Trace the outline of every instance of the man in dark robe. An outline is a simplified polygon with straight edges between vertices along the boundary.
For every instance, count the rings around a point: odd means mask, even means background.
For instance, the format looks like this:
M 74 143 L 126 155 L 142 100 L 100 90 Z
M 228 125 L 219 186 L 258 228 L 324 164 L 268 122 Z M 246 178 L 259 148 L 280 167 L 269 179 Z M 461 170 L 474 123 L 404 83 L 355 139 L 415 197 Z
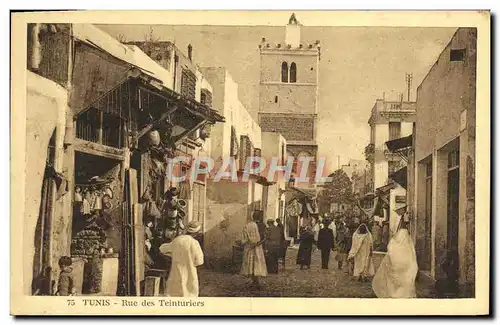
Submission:
M 270 219 L 267 221 L 268 227 L 266 233 L 266 261 L 268 273 L 278 273 L 278 260 L 280 256 L 281 245 L 281 241 L 282 235 L 279 227 L 274 225 L 274 220 Z
M 321 251 L 322 269 L 328 269 L 329 260 L 330 256 L 330 252 L 334 247 L 334 237 L 332 229 L 331 230 L 329 226 L 331 222 L 329 219 L 325 219 L 323 223 L 324 223 L 324 227 L 319 230 L 317 246 Z
M 312 249 L 314 240 L 314 235 L 310 227 L 301 227 L 300 240 L 299 248 L 297 256 L 296 264 L 300 265 L 301 270 L 305 268 L 308 269 L 310 268 L 311 260 Z
M 285 260 L 287 247 L 286 244 L 285 232 L 284 225 L 281 219 L 279 218 L 276 219 L 277 227 L 280 231 L 280 251 L 279 258 Z

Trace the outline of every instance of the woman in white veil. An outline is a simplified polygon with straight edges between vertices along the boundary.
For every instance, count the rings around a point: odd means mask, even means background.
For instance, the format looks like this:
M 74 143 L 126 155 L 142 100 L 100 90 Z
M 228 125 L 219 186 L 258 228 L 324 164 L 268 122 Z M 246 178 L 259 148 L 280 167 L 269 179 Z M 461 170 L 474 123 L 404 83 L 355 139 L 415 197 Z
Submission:
M 373 251 L 373 238 L 366 225 L 363 222 L 357 229 L 354 233 L 352 237 L 352 244 L 351 249 L 348 255 L 348 260 L 354 260 L 354 267 L 353 276 L 359 277 L 359 281 L 366 281 L 368 277 L 372 277 L 375 273 L 372 257 Z
M 400 222 L 397 232 L 388 244 L 388 252 L 382 261 L 373 280 L 372 285 L 373 290 L 378 298 L 416 298 L 415 280 L 418 270 L 415 249 L 407 227 L 408 223 L 403 216 Z

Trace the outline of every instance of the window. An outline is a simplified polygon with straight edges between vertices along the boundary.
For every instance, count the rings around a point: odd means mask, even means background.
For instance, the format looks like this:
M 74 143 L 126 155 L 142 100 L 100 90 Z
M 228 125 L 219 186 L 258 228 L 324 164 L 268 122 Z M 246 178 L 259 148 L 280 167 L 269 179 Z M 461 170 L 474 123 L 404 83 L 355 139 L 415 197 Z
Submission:
M 389 140 L 392 140 L 400 138 L 401 132 L 401 123 L 399 122 L 390 122 L 389 125 Z
M 288 66 L 287 62 L 283 62 L 281 66 L 281 82 L 286 83 L 288 82 Z
M 455 168 L 459 167 L 459 152 L 458 150 L 454 150 L 448 154 L 448 169 L 455 169 Z
M 203 88 L 202 90 L 201 88 L 201 95 L 200 100 L 201 104 L 207 105 L 207 106 L 211 107 L 212 105 L 212 93 L 207 89 Z
M 295 63 L 293 61 L 290 66 L 290 83 L 294 83 L 296 82 L 297 72 L 297 68 Z
M 278 96 L 275 96 L 275 100 L 274 98 L 275 103 L 278 103 Z
M 197 221 L 202 222 L 204 221 L 205 209 L 205 185 L 201 183 L 195 182 L 193 184 L 193 211 L 192 220 L 196 220 Z
M 450 50 L 450 61 L 465 61 L 466 51 L 466 49 L 458 49 L 454 50 Z
M 195 74 L 191 71 L 187 69 L 183 69 L 182 71 L 181 80 L 181 95 L 184 95 L 183 96 L 191 99 L 195 99 L 196 95 L 196 78 Z

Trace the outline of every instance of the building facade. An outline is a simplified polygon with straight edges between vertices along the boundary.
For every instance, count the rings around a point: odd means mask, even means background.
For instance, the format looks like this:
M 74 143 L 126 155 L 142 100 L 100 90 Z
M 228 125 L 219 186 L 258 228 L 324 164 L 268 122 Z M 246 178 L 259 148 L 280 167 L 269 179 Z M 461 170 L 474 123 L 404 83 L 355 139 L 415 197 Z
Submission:
M 368 122 L 370 126 L 370 142 L 365 149 L 365 156 L 370 164 L 371 171 L 369 174 L 372 182 L 368 187 L 373 189 L 375 195 L 381 199 L 380 201 L 384 207 L 376 212 L 381 217 L 389 224 L 389 228 L 391 235 L 396 231 L 400 219 L 400 215 L 397 210 L 403 208 L 406 204 L 406 189 L 396 182 L 392 181 L 390 175 L 406 165 L 406 162 L 400 155 L 390 152 L 387 147 L 386 142 L 411 135 L 413 131 L 413 126 L 416 116 L 416 102 L 394 101 L 387 101 L 383 99 L 377 99 L 372 109 L 370 118 Z
M 296 182 L 296 186 L 310 187 L 314 183 L 317 155 L 317 138 L 318 90 L 320 51 L 320 45 L 318 40 L 313 44 L 302 43 L 301 34 L 301 25 L 293 14 L 286 26 L 285 39 L 283 43 L 271 44 L 263 37 L 260 46 L 260 73 L 259 111 L 258 116 L 259 124 L 264 132 L 274 132 L 282 134 L 286 140 L 288 156 L 293 157 L 297 160 L 301 157 L 310 157 L 311 162 L 307 171 L 309 182 Z M 298 176 L 301 165 L 297 162 L 293 168 L 293 175 Z
M 171 74 L 135 46 L 122 44 L 94 26 L 87 24 L 28 24 L 28 98 L 27 161 L 31 184 L 27 189 L 26 210 L 25 240 L 26 254 L 23 272 L 25 293 L 36 295 L 53 295 L 59 274 L 58 261 L 61 256 L 70 256 L 73 260 L 76 293 L 81 294 L 128 295 L 141 295 L 140 284 L 144 278 L 144 226 L 148 211 L 143 193 L 150 192 L 154 198 L 162 196 L 166 187 L 180 184 L 169 184 L 165 173 L 166 159 L 181 155 L 184 147 L 195 147 L 191 134 L 199 134 L 199 130 L 224 119 L 213 110 L 200 102 L 204 78 L 197 78 L 199 86 L 188 82 L 191 95 L 174 92 L 168 79 Z M 102 283 L 85 283 L 88 277 L 86 263 L 100 263 Z M 189 200 L 191 207 L 183 218 L 186 223 L 193 218 L 197 210 L 195 202 Z M 205 143 L 198 143 L 196 155 L 210 149 Z
M 475 269 L 475 189 L 474 174 L 476 166 L 475 162 L 476 62 L 476 50 L 477 30 L 473 28 L 459 28 L 417 89 L 417 113 L 414 146 L 414 163 L 415 185 L 413 209 L 416 221 L 416 244 L 419 268 L 436 281 L 445 281 L 446 287 L 452 290 L 457 288 L 459 296 L 474 297 Z
M 251 116 L 247 109 L 238 98 L 238 85 L 224 67 L 208 67 L 200 69 L 213 87 L 213 102 L 219 113 L 225 117 L 225 123 L 213 127 L 211 131 L 212 150 L 211 155 L 215 162 L 215 172 L 208 181 L 207 196 L 207 214 L 205 225 L 205 247 L 208 263 L 215 268 L 231 266 L 236 243 L 245 224 L 251 220 L 252 211 L 262 210 L 266 219 L 278 217 L 279 209 L 278 183 L 268 182 L 265 177 L 265 173 L 250 173 L 245 176 L 246 165 L 249 157 L 258 156 L 267 159 L 269 155 L 274 155 L 282 149 L 286 151 L 286 144 L 278 132 L 270 134 L 263 132 L 258 124 Z M 234 162 L 235 170 L 234 180 L 231 174 L 218 177 L 216 172 L 222 170 L 230 172 L 230 166 L 223 166 L 224 160 L 229 158 Z

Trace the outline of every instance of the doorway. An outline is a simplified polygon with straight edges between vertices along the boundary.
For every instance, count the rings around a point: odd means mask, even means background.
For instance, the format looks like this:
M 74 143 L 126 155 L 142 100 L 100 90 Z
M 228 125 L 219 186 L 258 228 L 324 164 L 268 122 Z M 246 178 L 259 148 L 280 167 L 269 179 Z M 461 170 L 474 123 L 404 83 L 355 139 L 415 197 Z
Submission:
M 455 284 L 458 280 L 459 274 L 458 238 L 459 232 L 458 225 L 459 227 L 459 191 L 460 187 L 459 182 L 460 182 L 459 175 L 459 150 L 454 150 L 448 154 L 447 201 L 447 258 L 448 262 L 446 271 L 448 280 Z
M 424 248 L 421 260 L 421 269 L 425 271 L 430 271 L 431 267 L 431 262 L 432 254 L 431 250 L 432 212 L 432 182 L 433 180 L 432 175 L 433 171 L 432 164 L 432 160 L 426 164 L 425 191 L 425 203 L 424 226 Z
M 52 278 L 52 268 L 50 264 L 52 228 L 52 219 L 54 202 L 55 182 L 51 175 L 51 171 L 55 162 L 55 129 L 47 147 L 47 155 L 44 175 L 41 192 L 41 199 L 37 223 L 35 231 L 34 244 L 33 276 L 32 291 L 32 295 L 52 295 L 54 286 L 54 281 Z

